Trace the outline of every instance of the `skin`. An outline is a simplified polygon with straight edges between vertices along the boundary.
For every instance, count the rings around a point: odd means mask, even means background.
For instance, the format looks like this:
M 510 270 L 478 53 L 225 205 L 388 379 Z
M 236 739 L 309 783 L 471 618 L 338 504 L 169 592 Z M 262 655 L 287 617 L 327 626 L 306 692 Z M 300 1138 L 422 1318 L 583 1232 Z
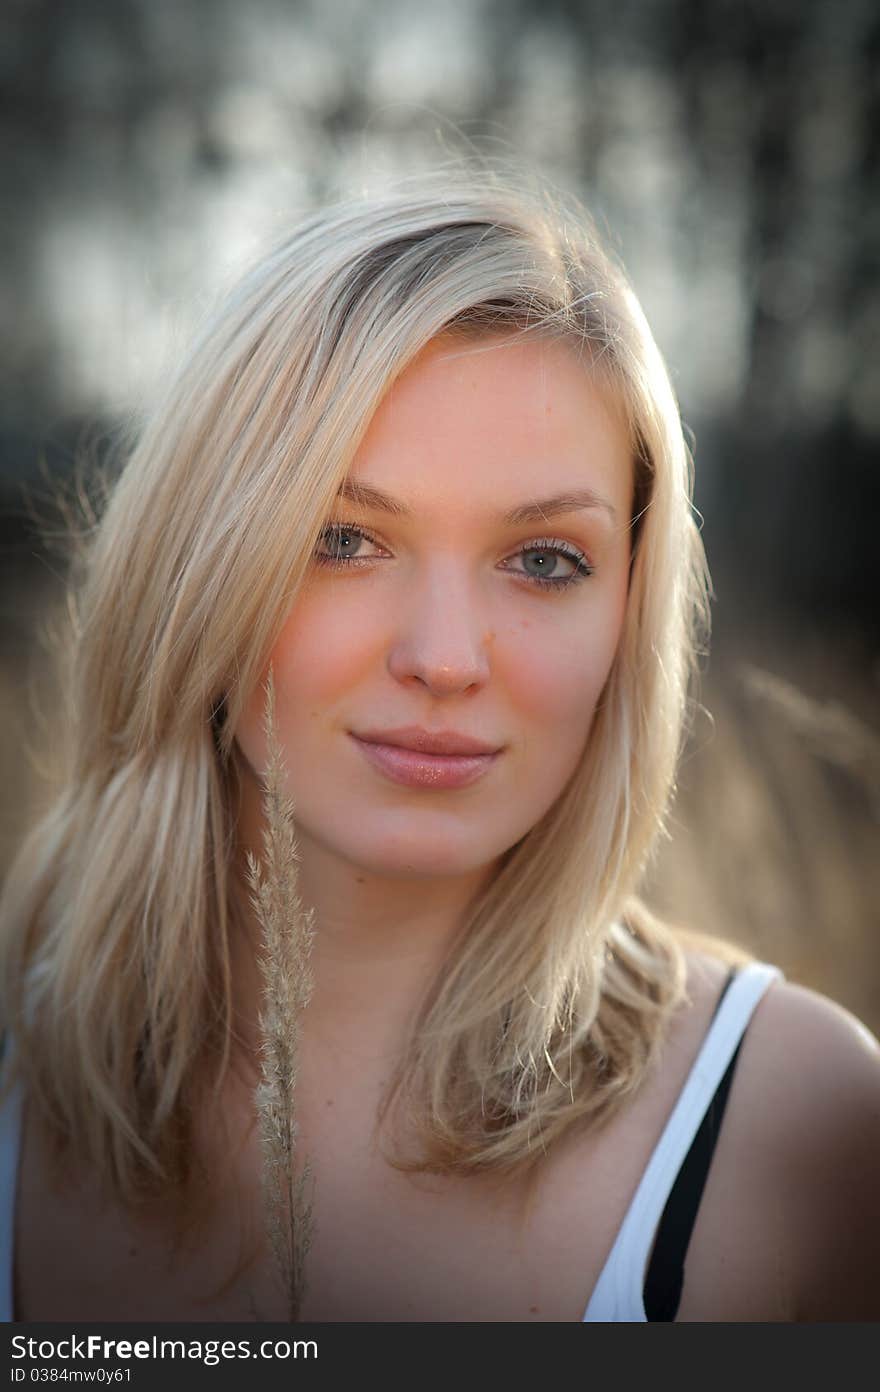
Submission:
M 316 991 L 304 1018 L 297 1110 L 306 1153 L 318 1178 L 304 1320 L 580 1320 L 639 1180 L 699 1050 L 726 974 L 723 944 L 690 946 L 686 1002 L 669 1025 L 660 1066 L 604 1129 L 571 1131 L 547 1157 L 525 1222 L 522 1186 L 485 1177 L 413 1179 L 390 1169 L 375 1141 L 375 1111 L 409 1013 L 461 924 L 467 903 L 502 855 L 545 813 L 576 767 L 618 642 L 626 602 L 631 478 L 626 436 L 613 408 L 566 347 L 440 340 L 413 364 L 379 409 L 351 473 L 413 506 L 413 521 L 340 509 L 339 521 L 361 524 L 376 541 L 363 568 L 315 567 L 272 652 L 279 728 L 300 835 L 302 898 L 317 910 Z M 877 1320 L 880 1316 L 877 1253 L 880 1249 L 880 1046 L 852 1015 L 812 991 L 777 981 L 760 1001 L 744 1038 L 723 1125 L 687 1254 L 679 1321 Z M 260 1161 L 249 1078 L 231 1079 L 221 1110 L 226 1130 L 201 1138 L 211 1168 L 226 1184 L 216 1221 L 185 1251 L 172 1247 L 165 1224 L 106 1205 L 88 1175 L 52 1185 L 47 1134 L 34 1107 L 26 1110 L 15 1225 L 15 1307 L 18 1320 L 219 1320 L 286 1319 L 268 1252 L 243 1265 L 239 1229 L 261 1232 Z M 414 790 L 386 783 L 350 743 L 347 730 L 409 723 L 463 731 L 503 743 L 504 752 L 486 777 L 466 790 Z M 517 572 L 535 539 L 561 540 L 590 555 L 595 574 L 557 595 L 532 588 Z M 239 832 L 243 845 L 259 850 L 262 694 L 257 691 L 236 734 L 246 776 Z M 492 518 L 500 508 L 587 484 L 612 504 L 616 521 L 599 508 L 513 529 Z M 234 977 L 242 1039 L 251 1038 L 258 991 L 253 940 L 238 943 Z
M 568 345 L 539 340 L 480 339 L 477 343 L 446 337 L 425 349 L 383 400 L 354 459 L 349 477 L 391 495 L 413 509 L 409 520 L 340 501 L 332 521 L 364 528 L 371 541 L 348 539 L 356 564 L 315 564 L 271 654 L 279 736 L 296 811 L 301 856 L 300 891 L 317 912 L 316 991 L 309 1013 L 312 1025 L 343 1015 L 390 1049 L 423 984 L 459 928 L 467 904 L 500 859 L 551 808 L 578 765 L 620 636 L 627 598 L 632 467 L 628 437 L 611 401 Z M 412 789 L 391 783 L 368 763 L 347 732 L 410 725 L 475 734 L 503 751 L 479 782 L 462 789 Z M 263 690 L 255 690 L 235 734 L 247 772 L 240 828 L 245 844 L 260 847 L 260 791 L 256 773 L 264 765 Z M 510 526 L 498 515 L 525 502 L 589 487 L 604 504 Z M 572 560 L 526 549 L 536 541 L 558 543 L 588 558 L 593 573 L 577 581 Z M 540 587 L 528 577 L 542 564 L 570 584 L 559 590 Z

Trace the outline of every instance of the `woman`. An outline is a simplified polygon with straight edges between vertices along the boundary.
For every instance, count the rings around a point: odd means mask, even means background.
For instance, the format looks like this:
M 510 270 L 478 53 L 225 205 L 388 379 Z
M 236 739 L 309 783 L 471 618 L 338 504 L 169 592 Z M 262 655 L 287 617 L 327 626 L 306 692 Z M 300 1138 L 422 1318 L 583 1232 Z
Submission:
M 3 897 L 3 1015 L 12 1045 L 4 1113 L 7 1319 L 573 1320 L 833 1320 L 877 1317 L 879 1066 L 877 1043 L 843 1010 L 718 942 L 686 943 L 633 899 L 670 797 L 706 588 L 681 427 L 669 379 L 635 298 L 580 210 L 492 179 L 464 178 L 316 214 L 250 274 L 207 328 L 144 430 L 90 544 L 75 649 L 69 771 L 57 804 L 23 847 Z

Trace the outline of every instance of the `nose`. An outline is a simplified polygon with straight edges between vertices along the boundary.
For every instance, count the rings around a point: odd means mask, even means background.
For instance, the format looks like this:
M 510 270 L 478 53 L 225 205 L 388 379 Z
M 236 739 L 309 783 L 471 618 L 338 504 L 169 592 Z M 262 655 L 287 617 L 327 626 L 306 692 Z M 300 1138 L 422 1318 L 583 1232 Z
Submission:
M 388 660 L 388 670 L 396 680 L 405 683 L 420 682 L 434 694 L 446 696 L 480 688 L 487 683 L 490 672 L 488 649 L 491 639 L 491 628 L 480 616 L 480 605 L 461 563 L 450 558 L 436 564 L 424 575 L 403 602 L 401 615 L 396 620 Z

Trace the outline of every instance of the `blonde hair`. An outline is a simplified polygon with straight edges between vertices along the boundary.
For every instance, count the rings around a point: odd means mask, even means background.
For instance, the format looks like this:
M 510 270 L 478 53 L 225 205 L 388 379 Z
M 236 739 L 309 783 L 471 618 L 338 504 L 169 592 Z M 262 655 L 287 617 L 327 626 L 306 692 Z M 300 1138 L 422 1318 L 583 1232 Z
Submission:
M 2 898 L 2 1007 L 27 1083 L 58 1134 L 129 1202 L 150 1189 L 179 1192 L 192 1176 L 192 1111 L 217 1095 L 231 1058 L 230 934 L 235 913 L 236 722 L 300 586 L 334 496 L 383 392 L 421 349 L 441 332 L 547 333 L 570 341 L 615 393 L 630 429 L 637 478 L 630 593 L 621 641 L 581 764 L 550 812 L 507 854 L 424 1004 L 396 1083 L 412 1104 L 423 1148 L 399 1164 L 450 1172 L 527 1167 L 575 1121 L 608 1117 L 639 1084 L 683 988 L 683 956 L 674 936 L 632 900 L 667 808 L 682 734 L 695 625 L 705 613 L 706 571 L 691 508 L 689 458 L 669 377 L 634 294 L 578 203 L 481 170 L 431 178 L 383 197 L 344 203 L 311 216 L 259 263 L 205 328 L 144 428 L 91 541 L 79 595 L 71 680 L 72 722 L 65 779 L 55 806 L 24 842 Z

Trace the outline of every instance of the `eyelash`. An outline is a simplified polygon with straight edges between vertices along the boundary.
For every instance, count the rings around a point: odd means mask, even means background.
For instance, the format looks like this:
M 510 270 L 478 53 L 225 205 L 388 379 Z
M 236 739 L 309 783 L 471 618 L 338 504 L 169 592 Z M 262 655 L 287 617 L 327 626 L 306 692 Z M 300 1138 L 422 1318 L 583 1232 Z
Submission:
M 560 555 L 574 563 L 575 568 L 571 575 L 564 577 L 545 577 L 530 575 L 525 572 L 514 572 L 529 582 L 541 588 L 559 591 L 584 580 L 594 573 L 594 569 L 584 554 L 561 543 L 544 540 L 539 540 L 519 547 L 515 555 L 530 551 L 546 552 L 553 555 Z M 332 533 L 347 533 L 377 546 L 381 544 L 361 527 L 344 524 L 326 524 L 321 535 L 322 540 Z M 318 564 L 328 566 L 348 566 L 366 562 L 375 558 L 350 556 L 327 556 L 315 551 L 314 558 Z

